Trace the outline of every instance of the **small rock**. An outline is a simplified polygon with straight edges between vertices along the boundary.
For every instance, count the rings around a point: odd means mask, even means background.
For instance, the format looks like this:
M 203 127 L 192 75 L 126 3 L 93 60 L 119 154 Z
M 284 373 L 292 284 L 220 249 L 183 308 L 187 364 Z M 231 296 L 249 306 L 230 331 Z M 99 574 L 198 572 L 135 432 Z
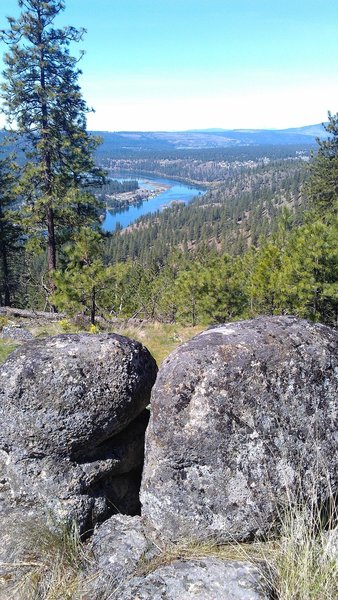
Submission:
M 34 339 L 34 337 L 32 333 L 28 330 L 20 327 L 14 326 L 4 326 L 2 330 L 1 335 L 2 338 L 11 339 L 19 341 L 29 341 L 33 339 Z
M 324 533 L 324 540 L 323 545 L 325 552 L 324 556 L 324 560 L 331 560 L 336 562 L 338 568 L 338 526 L 333 529 L 325 532 Z
M 97 600 L 95 598 L 110 597 L 111 592 L 122 584 L 135 570 L 140 561 L 146 556 L 153 551 L 153 547 L 146 537 L 140 517 L 133 517 L 122 515 L 115 515 L 95 528 L 93 535 L 89 543 L 89 549 L 92 555 L 92 559 L 83 575 L 83 586 L 86 591 L 84 598 L 90 600 Z

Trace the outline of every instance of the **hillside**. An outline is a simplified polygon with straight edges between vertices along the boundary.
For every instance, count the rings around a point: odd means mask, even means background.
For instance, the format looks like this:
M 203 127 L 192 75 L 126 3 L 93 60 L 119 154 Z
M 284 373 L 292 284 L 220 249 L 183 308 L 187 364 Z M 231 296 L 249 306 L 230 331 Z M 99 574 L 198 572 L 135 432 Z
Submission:
M 183 149 L 228 148 L 243 146 L 300 144 L 311 145 L 315 144 L 316 138 L 325 136 L 325 130 L 321 124 L 280 130 L 247 130 L 243 129 L 231 130 L 202 130 L 167 132 L 158 132 L 126 131 L 116 132 L 96 131 L 91 133 L 102 137 L 102 144 L 99 151 L 105 153 L 119 150 L 140 151 L 153 151 Z
M 287 147 L 296 146 L 307 150 L 316 144 L 316 139 L 325 137 L 325 130 L 321 124 L 280 130 L 248 130 L 244 129 L 232 130 L 214 129 L 171 132 L 122 131 L 118 132 L 98 131 L 91 131 L 91 135 L 99 136 L 102 142 L 96 150 L 96 156 L 100 159 L 117 155 L 141 155 L 145 153 L 174 154 L 178 151 L 201 151 L 205 150 L 245 152 L 245 147 L 250 154 L 250 148 L 255 149 L 266 147 Z M 7 147 L 11 152 L 14 148 L 21 158 L 22 149 L 25 145 L 23 136 L 19 141 L 10 143 Z M 0 130 L 0 145 L 4 142 L 6 135 L 5 130 Z

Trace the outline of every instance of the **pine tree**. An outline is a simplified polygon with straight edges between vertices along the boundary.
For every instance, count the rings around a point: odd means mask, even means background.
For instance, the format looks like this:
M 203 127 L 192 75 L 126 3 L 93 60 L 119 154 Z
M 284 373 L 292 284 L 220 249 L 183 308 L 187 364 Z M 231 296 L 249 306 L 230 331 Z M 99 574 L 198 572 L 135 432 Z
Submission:
M 108 302 L 107 297 L 110 281 L 112 277 L 112 268 L 104 266 L 102 258 L 103 252 L 101 235 L 88 227 L 83 227 L 74 239 L 74 243 L 67 248 L 66 252 L 68 256 L 67 267 L 64 271 L 55 271 L 53 275 L 57 285 L 57 291 L 53 294 L 52 299 L 56 306 L 70 314 L 81 312 L 89 315 L 91 324 L 95 325 L 96 314 L 98 308 L 106 307 Z
M 102 177 L 93 160 L 93 152 L 98 142 L 86 133 L 86 115 L 88 108 L 81 95 L 78 79 L 80 72 L 77 67 L 77 59 L 69 54 L 69 44 L 81 41 L 84 30 L 78 30 L 73 27 L 54 28 L 54 20 L 65 7 L 61 0 L 17 0 L 22 13 L 17 19 L 8 17 L 9 29 L 1 33 L 1 39 L 7 43 L 9 49 L 4 58 L 6 67 L 2 86 L 3 110 L 9 122 L 17 133 L 24 136 L 26 163 L 21 179 L 22 210 L 25 217 L 24 221 L 30 234 L 39 233 L 41 242 L 47 241 L 47 259 L 49 272 L 55 271 L 58 236 L 68 227 L 92 217 L 96 200 L 91 194 L 81 194 L 81 187 L 90 182 L 96 182 Z
M 336 327 L 338 322 L 338 222 L 336 216 L 334 222 L 328 224 L 319 219 L 308 223 L 292 231 L 286 247 L 283 261 L 281 267 L 280 280 L 282 305 L 287 312 L 316 321 L 320 321 Z
M 338 190 L 338 112 L 335 116 L 328 112 L 328 123 L 325 128 L 329 135 L 328 139 L 318 140 L 318 151 L 311 165 L 311 176 L 307 190 L 313 205 L 321 217 L 324 211 L 329 215 L 332 210 L 337 210 Z
M 9 156 L 0 160 L 0 305 L 11 306 L 14 288 L 18 282 L 15 279 L 15 268 L 13 262 L 13 255 L 16 254 L 16 266 L 18 262 L 17 258 L 18 252 L 21 248 L 20 241 L 21 232 L 19 227 L 13 223 L 10 212 L 14 202 L 15 166 L 12 161 Z

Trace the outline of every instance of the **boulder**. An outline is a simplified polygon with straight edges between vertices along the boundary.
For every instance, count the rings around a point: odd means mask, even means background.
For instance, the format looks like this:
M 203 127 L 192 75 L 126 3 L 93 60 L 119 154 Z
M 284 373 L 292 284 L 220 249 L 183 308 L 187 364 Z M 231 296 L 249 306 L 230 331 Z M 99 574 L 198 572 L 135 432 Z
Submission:
M 140 563 L 147 557 L 151 557 L 154 553 L 155 546 L 146 536 L 141 519 L 137 516 L 115 515 L 96 527 L 88 545 L 89 554 L 91 558 L 83 574 L 81 584 L 83 591 L 83 598 L 94 600 L 104 597 L 110 597 L 112 590 L 117 589 L 134 573 Z
M 110 594 L 109 598 L 121 600 L 251 600 L 268 600 L 272 598 L 263 572 L 263 568 L 249 563 L 237 561 L 226 561 L 216 558 L 203 558 L 192 560 L 178 560 L 166 566 L 161 567 L 144 577 L 135 577 L 128 581 L 120 588 Z
M 140 343 L 116 334 L 92 335 L 88 334 L 70 335 L 65 334 L 43 339 L 37 339 L 14 351 L 0 369 L 0 414 L 3 425 L 0 435 L 1 446 L 16 446 L 26 458 L 35 455 L 65 456 L 73 460 L 95 448 L 125 428 L 147 405 L 156 374 L 155 361 Z
M 338 368 L 338 332 L 321 325 L 316 325 L 291 317 L 263 317 L 248 321 L 232 323 L 209 329 L 176 349 L 162 364 L 152 394 L 150 423 L 147 429 L 145 463 L 141 491 L 142 515 L 155 532 L 172 541 L 213 536 L 220 540 L 244 540 L 266 533 L 285 503 L 316 496 L 323 499 L 338 488 L 338 459 L 337 452 L 338 430 L 337 384 Z
M 334 529 L 324 532 L 323 535 L 322 545 L 324 550 L 324 554 L 323 559 L 327 561 L 331 561 L 336 563 L 338 571 L 338 525 Z
M 150 414 L 145 409 L 149 401 L 150 391 L 156 377 L 156 363 L 147 350 L 139 343 L 119 335 L 112 334 L 98 335 L 83 334 L 79 335 L 62 335 L 30 342 L 14 352 L 0 368 L 0 417 L 2 425 L 0 433 L 0 447 L 3 465 L 2 476 L 9 486 L 14 502 L 32 506 L 37 503 L 51 510 L 57 518 L 75 518 L 84 530 L 116 511 L 134 514 L 139 511 L 139 489 L 143 459 L 144 434 Z

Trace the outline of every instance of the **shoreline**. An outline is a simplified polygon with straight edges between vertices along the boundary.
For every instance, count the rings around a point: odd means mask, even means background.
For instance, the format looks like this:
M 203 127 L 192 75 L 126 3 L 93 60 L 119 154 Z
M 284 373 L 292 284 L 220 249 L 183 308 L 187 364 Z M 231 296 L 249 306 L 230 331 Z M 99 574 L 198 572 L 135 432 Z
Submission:
M 170 185 L 145 181 L 145 183 L 151 185 L 152 189 L 145 188 L 143 187 L 130 192 L 123 192 L 118 194 L 106 195 L 106 210 L 118 212 L 125 207 L 125 208 L 145 202 L 161 194 L 170 189 Z

